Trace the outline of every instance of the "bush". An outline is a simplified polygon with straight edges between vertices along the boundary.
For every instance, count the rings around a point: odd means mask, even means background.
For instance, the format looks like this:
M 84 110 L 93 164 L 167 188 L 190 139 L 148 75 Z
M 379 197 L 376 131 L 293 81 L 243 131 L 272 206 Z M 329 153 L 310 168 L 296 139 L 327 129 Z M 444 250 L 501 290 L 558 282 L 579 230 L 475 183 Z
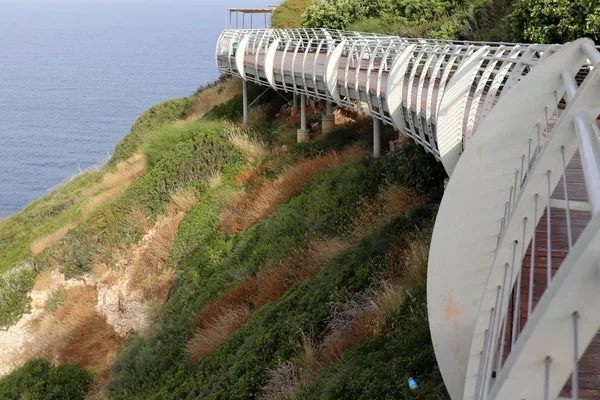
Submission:
M 0 380 L 0 398 L 9 400 L 13 399 L 40 400 L 71 400 L 84 399 L 93 379 L 93 375 L 74 363 L 57 366 L 52 366 L 49 360 L 38 358 L 25 363 L 22 367 L 14 371 Z
M 600 0 L 517 0 L 514 5 L 514 11 L 508 16 L 514 40 L 539 43 L 563 43 L 574 40 L 583 36 L 587 36 L 598 42 L 600 38 Z
M 330 0 L 326 2 L 316 1 L 306 11 L 304 15 L 303 27 L 338 29 L 346 30 L 354 22 L 371 16 L 369 12 L 371 8 L 365 0 Z
M 443 181 L 447 176 L 442 164 L 435 159 L 434 156 L 427 152 L 420 146 L 412 142 L 410 144 L 398 147 L 395 153 L 389 157 L 384 159 L 386 179 L 393 184 L 404 186 L 411 188 L 420 194 L 428 196 L 431 201 L 436 202 L 440 201 L 443 194 Z
M 27 294 L 33 285 L 38 268 L 33 264 L 28 261 L 11 269 L 0 276 L 0 329 L 4 329 L 17 321 L 20 315 L 28 311 L 30 306 L 29 302 L 30 300 Z
M 309 6 L 313 4 L 313 0 L 286 0 L 277 7 L 273 12 L 271 18 L 271 28 L 280 29 L 297 28 L 301 26 L 303 15 Z
M 389 33 L 389 28 L 388 24 L 379 18 L 367 18 L 353 23 L 349 25 L 348 29 L 352 31 L 363 32 L 384 34 Z

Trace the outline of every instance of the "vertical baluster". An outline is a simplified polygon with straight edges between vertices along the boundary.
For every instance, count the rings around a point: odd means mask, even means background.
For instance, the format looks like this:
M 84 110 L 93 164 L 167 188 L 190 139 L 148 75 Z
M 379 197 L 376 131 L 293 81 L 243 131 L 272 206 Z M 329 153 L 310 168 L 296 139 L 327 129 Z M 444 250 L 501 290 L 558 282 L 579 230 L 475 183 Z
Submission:
M 477 382 L 475 389 L 474 399 L 479 399 L 481 394 L 482 386 L 484 380 L 483 368 L 485 364 L 485 355 L 487 354 L 487 350 L 489 345 L 490 333 L 493 317 L 493 308 L 489 319 L 488 325 L 488 329 L 484 333 L 484 344 L 482 354 L 480 354 L 479 364 L 479 368 Z
M 501 369 L 504 353 L 504 349 L 506 333 L 506 327 L 508 319 L 507 317 L 503 324 L 502 328 L 499 357 L 497 364 L 497 373 L 499 373 Z M 513 247 L 512 260 L 510 277 L 509 281 L 511 285 L 512 284 L 514 269 L 516 253 L 516 249 L 518 242 L 516 239 L 513 243 Z M 508 303 L 507 306 L 508 309 Z
M 551 172 L 549 169 L 547 172 L 547 186 L 548 196 L 547 219 L 547 287 L 550 283 L 552 278 L 552 255 L 551 251 L 552 247 L 551 238 L 551 208 L 550 204 L 551 198 L 552 193 L 551 192 L 550 178 Z
M 483 377 L 482 390 L 480 393 L 481 397 L 488 394 L 483 392 L 487 388 L 487 384 L 489 376 L 488 371 L 488 366 L 494 361 L 489 359 L 494 352 L 494 347 L 493 343 L 496 331 L 496 316 L 498 309 L 498 304 L 500 292 L 502 288 L 501 286 L 497 286 L 496 298 L 495 301 L 494 308 L 491 309 L 491 313 L 492 323 L 488 342 L 488 346 L 486 354 L 484 356 L 484 366 Z
M 519 172 L 518 170 L 515 170 L 514 185 L 514 191 L 513 202 L 513 206 L 517 205 L 516 204 L 517 190 L 520 185 L 517 185 Z
M 532 140 L 531 137 L 528 141 L 528 150 L 527 163 L 528 171 L 530 170 L 531 166 L 531 150 Z
M 576 400 L 579 398 L 578 371 L 578 323 L 579 315 L 577 311 L 572 314 L 573 320 L 573 365 L 571 385 L 572 395 L 572 400 Z
M 550 371 L 551 357 L 547 356 L 544 361 L 544 387 L 543 394 L 544 392 L 543 398 L 544 400 L 548 400 L 549 396 Z
M 564 191 L 567 226 L 568 240 L 569 250 L 571 250 L 572 244 L 572 230 L 571 223 L 569 202 L 568 191 L 567 179 L 566 168 L 565 154 L 564 153 L 565 147 L 561 145 L 561 153 L 563 172 L 563 187 Z
M 497 321 L 495 325 L 499 327 L 502 322 L 503 310 L 504 295 L 506 291 L 506 285 L 507 285 L 506 281 L 509 265 L 507 262 L 504 267 L 505 267 L 504 276 L 502 285 L 501 290 L 501 294 Z M 502 331 L 500 339 L 500 343 L 503 342 L 504 328 L 504 323 L 502 326 Z M 496 374 L 498 374 L 500 368 L 500 364 L 498 361 L 496 369 Z M 497 350 L 497 358 L 499 355 L 499 347 Z M 502 345 L 500 344 L 500 348 Z
M 534 267 L 535 263 L 536 241 L 536 232 L 535 225 L 537 222 L 538 200 L 539 196 L 537 193 L 534 197 L 534 217 L 533 219 L 534 229 L 532 237 L 531 255 L 530 262 L 529 290 L 528 305 L 528 319 L 532 309 L 533 287 Z

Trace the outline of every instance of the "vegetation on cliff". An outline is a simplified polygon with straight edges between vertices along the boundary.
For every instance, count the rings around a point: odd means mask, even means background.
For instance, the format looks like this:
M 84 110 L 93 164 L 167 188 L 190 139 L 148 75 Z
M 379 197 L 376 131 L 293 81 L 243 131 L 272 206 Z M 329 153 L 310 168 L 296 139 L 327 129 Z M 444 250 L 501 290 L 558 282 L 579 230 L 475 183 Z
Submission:
M 0 379 L 0 397 L 48 399 L 73 398 L 157 399 L 214 398 L 312 399 L 408 397 L 407 377 L 416 377 L 420 389 L 410 393 L 411 398 L 447 398 L 434 356 L 427 322 L 425 286 L 429 238 L 445 175 L 440 164 L 416 145 L 398 141 L 397 133 L 384 129 L 384 141 L 397 140 L 396 150 L 377 160 L 369 157 L 371 122 L 347 110 L 336 111 L 337 129 L 306 144 L 295 143 L 298 115 L 285 104 L 291 100 L 250 84 L 250 98 L 261 98 L 251 109 L 247 129 L 240 125 L 242 102 L 239 79 L 224 79 L 202 88 L 189 98 L 170 100 L 151 107 L 137 119 L 102 171 L 84 174 L 0 222 L 0 327 L 0 373 L 13 372 Z M 326 3 L 288 0 L 274 13 L 274 23 L 281 27 L 318 26 L 414 36 L 484 40 L 566 41 L 585 34 L 598 39 L 598 0 L 579 4 L 525 0 L 394 1 L 331 0 Z M 318 105 L 309 107 L 311 122 L 319 122 L 321 110 Z

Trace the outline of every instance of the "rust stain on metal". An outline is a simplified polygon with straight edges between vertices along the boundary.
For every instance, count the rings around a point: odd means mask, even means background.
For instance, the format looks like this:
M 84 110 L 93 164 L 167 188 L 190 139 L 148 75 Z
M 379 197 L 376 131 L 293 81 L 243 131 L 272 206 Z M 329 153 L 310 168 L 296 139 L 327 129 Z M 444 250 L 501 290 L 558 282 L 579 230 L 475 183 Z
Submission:
M 466 361 L 465 352 L 465 347 L 461 344 L 458 343 L 454 345 L 453 350 L 454 359 L 460 363 L 461 365 L 465 365 L 465 359 Z
M 455 328 L 459 327 L 458 326 L 458 319 L 461 313 L 456 304 L 454 298 L 454 292 L 452 289 L 444 298 L 443 302 L 444 304 L 444 310 L 445 320 Z

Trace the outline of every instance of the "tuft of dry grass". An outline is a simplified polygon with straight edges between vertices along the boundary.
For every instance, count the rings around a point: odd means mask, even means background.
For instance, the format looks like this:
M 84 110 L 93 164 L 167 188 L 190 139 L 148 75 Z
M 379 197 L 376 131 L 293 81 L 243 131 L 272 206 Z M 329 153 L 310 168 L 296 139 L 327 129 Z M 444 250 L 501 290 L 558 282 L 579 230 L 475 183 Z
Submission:
M 238 233 L 250 227 L 271 213 L 279 205 L 298 193 L 304 184 L 313 179 L 317 175 L 333 167 L 348 163 L 364 157 L 366 151 L 356 146 L 351 146 L 339 155 L 333 151 L 315 158 L 301 161 L 287 169 L 284 174 L 276 180 L 257 185 L 249 194 L 240 196 L 235 200 L 233 205 L 228 211 L 221 215 L 220 224 L 223 231 L 230 234 Z
M 269 115 L 268 114 L 268 107 L 264 105 L 252 106 L 248 111 L 248 126 L 252 128 L 258 128 L 265 124 L 268 120 Z
M 190 108 L 187 114 L 188 119 L 197 119 L 202 117 L 216 105 L 221 104 L 232 99 L 237 94 L 241 92 L 242 86 L 242 80 L 237 78 L 231 78 L 225 80 L 214 86 L 203 90 L 191 98 L 191 103 Z
M 376 199 L 365 200 L 360 206 L 361 212 L 352 222 L 351 227 L 352 234 L 359 236 L 370 231 L 378 225 L 397 215 L 406 215 L 413 206 L 423 201 L 418 195 L 411 190 L 400 186 L 391 186 L 382 191 Z
M 171 204 L 168 210 L 174 214 L 180 212 L 187 213 L 197 204 L 198 200 L 196 195 L 193 190 L 188 188 L 189 189 L 181 189 L 171 195 Z
M 316 343 L 310 338 L 302 332 L 302 345 L 300 354 L 296 361 L 299 371 L 301 384 L 308 385 L 316 379 L 325 366 L 320 360 L 319 349 Z
M 296 365 L 289 361 L 279 363 L 274 369 L 268 369 L 267 372 L 268 379 L 266 384 L 260 397 L 261 400 L 278 400 L 292 398 L 300 384 L 300 374 Z
M 382 281 L 379 289 L 374 292 L 371 302 L 372 306 L 372 318 L 374 331 L 374 335 L 380 332 L 385 328 L 392 317 L 397 313 L 405 298 L 406 293 L 403 288 L 403 287 L 396 283 L 392 283 L 388 281 Z
M 247 168 L 240 171 L 233 179 L 237 186 L 242 186 L 247 184 L 256 177 L 256 176 L 259 172 L 259 168 L 253 166 L 248 168 Z
M 425 235 L 420 237 L 409 239 L 407 242 L 408 250 L 405 257 L 405 267 L 402 276 L 402 284 L 407 290 L 411 291 L 426 285 L 429 250 L 429 238 Z
M 33 342 L 28 344 L 24 352 L 25 359 L 36 357 L 44 357 L 60 363 L 76 362 L 85 367 L 95 368 L 101 376 L 107 376 L 110 363 L 118 352 L 122 340 L 104 318 L 96 312 L 97 292 L 93 286 L 82 285 L 71 288 L 64 293 L 60 306 L 54 314 L 47 315 L 39 326 L 39 333 Z
M 167 267 L 171 252 L 171 249 L 175 239 L 178 227 L 184 215 L 179 214 L 175 216 L 166 216 L 160 217 L 150 234 L 150 239 L 134 257 L 132 265 L 128 267 L 129 278 L 128 288 L 132 291 L 139 291 L 145 299 L 150 300 L 163 299 L 166 295 L 174 277 L 174 270 Z
M 225 339 L 238 330 L 241 326 L 251 315 L 251 311 L 249 307 L 245 305 L 239 305 L 237 306 L 230 306 L 223 310 L 218 317 L 201 329 L 197 330 L 194 336 L 188 343 L 186 347 L 186 351 L 189 358 L 192 362 L 197 362 L 200 358 L 208 356 L 214 352 Z
M 261 165 L 266 160 L 270 153 L 269 149 L 265 144 L 258 140 L 250 137 L 246 132 L 232 123 L 229 122 L 225 130 L 225 134 L 228 139 L 244 156 L 248 162 L 254 165 Z
M 72 229 L 77 225 L 73 223 L 68 223 L 60 228 L 56 231 L 50 234 L 36 240 L 31 244 L 30 249 L 31 253 L 35 256 L 40 254 L 47 248 L 53 245 L 59 241 Z
M 207 183 L 209 188 L 211 189 L 215 189 L 222 185 L 222 173 L 219 171 L 215 171 L 209 175 L 207 179 Z
M 135 181 L 146 169 L 146 160 L 144 155 L 136 153 L 127 160 L 118 163 L 115 170 L 104 175 L 102 181 L 98 184 L 87 190 L 84 196 L 91 196 L 99 192 L 100 193 L 90 198 L 85 202 L 82 213 L 83 218 L 95 210 L 108 199 L 112 198 L 121 192 Z

